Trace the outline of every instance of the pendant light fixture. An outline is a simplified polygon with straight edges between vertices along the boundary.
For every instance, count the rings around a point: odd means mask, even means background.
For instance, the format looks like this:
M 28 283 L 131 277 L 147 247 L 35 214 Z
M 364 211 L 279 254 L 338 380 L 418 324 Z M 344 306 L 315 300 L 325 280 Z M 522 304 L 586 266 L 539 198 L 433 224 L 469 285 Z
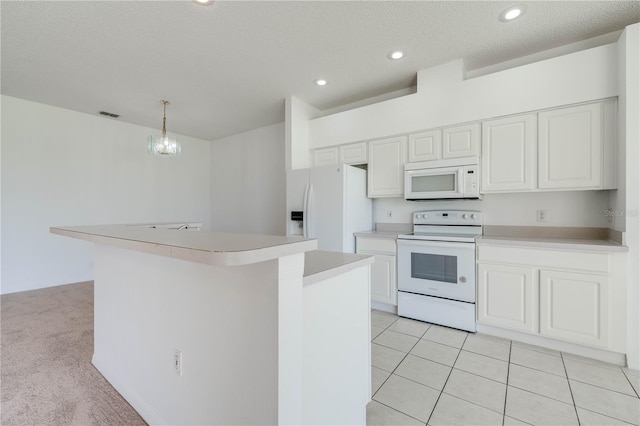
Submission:
M 147 152 L 150 154 L 165 155 L 165 156 L 178 155 L 181 150 L 180 144 L 178 143 L 176 139 L 167 135 L 166 126 L 166 107 L 170 102 L 166 100 L 162 100 L 163 108 L 163 115 L 162 134 L 161 136 L 151 135 L 148 138 Z

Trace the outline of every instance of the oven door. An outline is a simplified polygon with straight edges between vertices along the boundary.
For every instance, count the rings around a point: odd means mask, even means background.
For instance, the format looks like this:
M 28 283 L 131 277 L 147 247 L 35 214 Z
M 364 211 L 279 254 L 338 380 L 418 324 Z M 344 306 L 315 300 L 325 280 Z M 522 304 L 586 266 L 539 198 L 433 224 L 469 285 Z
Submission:
M 475 249 L 475 243 L 461 242 L 449 242 L 397 239 L 398 283 L 398 290 L 402 291 L 468 302 L 475 302 L 476 296 Z

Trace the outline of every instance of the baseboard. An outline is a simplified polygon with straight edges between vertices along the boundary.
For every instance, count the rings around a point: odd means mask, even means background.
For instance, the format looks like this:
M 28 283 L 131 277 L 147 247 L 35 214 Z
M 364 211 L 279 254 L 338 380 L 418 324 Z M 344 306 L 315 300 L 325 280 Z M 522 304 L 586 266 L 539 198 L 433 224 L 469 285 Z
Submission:
M 625 354 L 605 350 L 553 339 L 538 335 L 534 335 L 479 323 L 477 323 L 477 332 L 542 347 L 558 351 L 572 354 L 622 366 L 627 366 Z
M 149 425 L 170 424 L 160 416 L 133 391 L 131 389 L 126 382 L 120 380 L 114 370 L 105 359 L 94 353 L 92 360 L 93 365 L 116 390 L 138 413 Z
M 377 310 L 383 311 L 395 314 L 397 314 L 397 306 L 392 305 L 375 301 L 371 301 L 371 308 Z

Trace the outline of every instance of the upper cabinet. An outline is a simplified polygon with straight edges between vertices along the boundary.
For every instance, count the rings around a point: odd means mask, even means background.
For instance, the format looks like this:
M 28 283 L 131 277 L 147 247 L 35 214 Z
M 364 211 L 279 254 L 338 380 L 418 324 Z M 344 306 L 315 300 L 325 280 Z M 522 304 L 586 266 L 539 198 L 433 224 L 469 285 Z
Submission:
M 368 197 L 372 198 L 383 197 L 402 197 L 404 193 L 404 165 L 406 161 L 407 136 L 398 136 L 369 142 L 368 153 Z
M 318 166 L 337 165 L 339 160 L 339 151 L 338 147 L 331 147 L 327 148 L 317 149 L 312 151 L 312 167 Z
M 408 162 L 416 162 L 441 159 L 442 153 L 442 130 L 433 130 L 409 135 L 408 140 Z
M 480 123 L 473 123 L 464 125 L 412 134 L 408 135 L 408 162 L 416 162 L 474 156 L 479 156 L 480 152 Z
M 366 164 L 368 160 L 367 151 L 367 142 L 361 142 L 344 145 L 317 149 L 312 151 L 312 167 L 343 164 L 354 165 Z
M 454 158 L 474 156 L 479 156 L 480 152 L 480 123 L 473 123 L 465 125 L 443 129 L 442 134 L 443 143 L 442 144 L 442 159 Z
M 536 185 L 537 161 L 536 156 L 537 134 L 537 114 L 524 115 L 482 122 L 481 186 L 482 192 L 509 192 L 533 190 Z
M 339 146 L 340 163 L 343 164 L 353 165 L 366 164 L 368 160 L 367 151 L 367 142 L 361 142 L 357 143 Z
M 616 118 L 616 100 L 604 101 L 482 122 L 482 144 L 481 193 L 566 190 L 594 190 L 615 188 Z
M 609 123 L 605 123 L 605 119 L 610 120 L 611 114 L 605 115 L 605 109 L 612 108 L 612 102 L 604 103 L 595 103 L 543 112 L 539 113 L 539 125 L 538 188 L 543 189 L 605 189 L 605 173 L 614 171 L 612 165 L 604 163 L 605 151 L 615 144 L 610 134 L 614 127 Z

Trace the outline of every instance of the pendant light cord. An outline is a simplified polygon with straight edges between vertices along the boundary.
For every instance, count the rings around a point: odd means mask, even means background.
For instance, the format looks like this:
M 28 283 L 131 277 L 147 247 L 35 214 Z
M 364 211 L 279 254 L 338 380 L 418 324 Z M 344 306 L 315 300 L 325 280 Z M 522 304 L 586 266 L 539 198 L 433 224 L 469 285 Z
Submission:
M 163 113 L 163 120 L 162 135 L 165 136 L 166 136 L 166 107 L 169 102 L 170 101 L 162 100 L 164 110 Z

